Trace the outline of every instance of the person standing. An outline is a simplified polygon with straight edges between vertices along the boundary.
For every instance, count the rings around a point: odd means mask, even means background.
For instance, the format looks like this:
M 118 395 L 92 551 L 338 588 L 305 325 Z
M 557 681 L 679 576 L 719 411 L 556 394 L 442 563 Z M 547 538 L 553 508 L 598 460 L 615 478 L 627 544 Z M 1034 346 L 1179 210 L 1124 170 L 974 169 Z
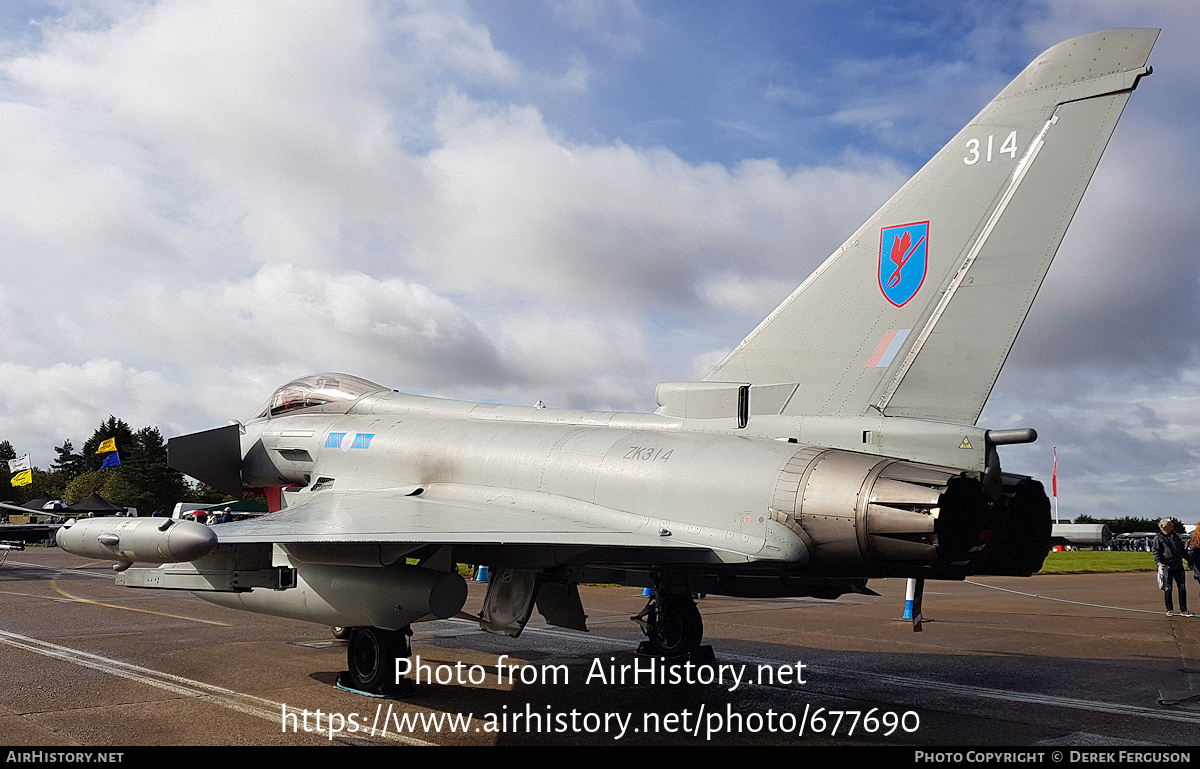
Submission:
M 1185 554 L 1194 576 L 1200 587 L 1200 523 L 1194 527 L 1192 532 L 1186 541 L 1185 548 Z
M 1159 523 L 1160 533 L 1155 536 L 1152 547 L 1152 554 L 1160 572 L 1165 571 L 1165 575 L 1159 580 L 1162 586 L 1167 616 L 1175 616 L 1172 594 L 1173 582 L 1179 586 L 1180 611 L 1184 617 L 1194 616 L 1187 610 L 1186 577 L 1184 568 L 1185 544 L 1174 531 L 1173 522 L 1169 519 L 1162 519 Z

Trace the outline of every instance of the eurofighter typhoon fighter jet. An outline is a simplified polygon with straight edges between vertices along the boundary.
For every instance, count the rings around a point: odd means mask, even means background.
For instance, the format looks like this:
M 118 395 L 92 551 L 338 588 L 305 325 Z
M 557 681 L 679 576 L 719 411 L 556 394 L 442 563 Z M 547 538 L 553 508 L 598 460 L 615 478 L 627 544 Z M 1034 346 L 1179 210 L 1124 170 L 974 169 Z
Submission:
M 536 607 L 550 624 L 586 630 L 577 583 L 600 582 L 657 588 L 638 620 L 653 654 L 679 658 L 699 651 L 703 625 L 693 595 L 839 597 L 878 577 L 957 579 L 973 574 L 1029 575 L 1039 569 L 1050 544 L 1049 501 L 1039 481 L 1002 472 L 998 447 L 1035 440 L 1033 429 L 985 429 L 977 420 L 1128 98 L 1143 75 L 1159 30 L 1117 29 L 1072 38 L 1041 54 L 701 381 L 660 383 L 654 414 L 597 413 L 462 402 L 403 394 L 357 377 L 325 372 L 286 383 L 249 422 L 170 439 L 171 465 L 227 493 L 263 487 L 279 511 L 257 519 L 214 527 L 154 518 L 79 520 L 59 530 L 58 543 L 72 553 L 115 560 L 120 585 L 185 589 L 224 606 L 350 628 L 349 685 L 378 692 L 389 681 L 415 622 L 458 615 L 468 594 L 455 563 L 488 564 L 493 575 L 479 621 L 483 630 L 517 636 Z

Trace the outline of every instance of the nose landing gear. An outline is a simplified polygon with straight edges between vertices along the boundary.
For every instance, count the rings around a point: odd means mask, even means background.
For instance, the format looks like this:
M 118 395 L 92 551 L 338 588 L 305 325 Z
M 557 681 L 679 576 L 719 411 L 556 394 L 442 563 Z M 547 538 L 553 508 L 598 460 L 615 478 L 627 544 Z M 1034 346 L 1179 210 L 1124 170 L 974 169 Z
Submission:
M 648 639 L 637 648 L 639 654 L 669 658 L 687 658 L 693 661 L 712 660 L 711 646 L 701 646 L 703 634 L 703 620 L 690 591 L 685 577 L 668 578 L 664 575 L 656 579 L 655 594 L 650 597 L 643 611 L 631 619 L 638 623 Z
M 357 627 L 350 630 L 347 652 L 347 671 L 338 674 L 338 687 L 377 696 L 400 696 L 410 693 L 413 685 L 408 678 L 395 679 L 396 658 L 405 658 L 411 655 L 411 628 L 407 626 L 399 630 L 389 630 L 373 627 Z

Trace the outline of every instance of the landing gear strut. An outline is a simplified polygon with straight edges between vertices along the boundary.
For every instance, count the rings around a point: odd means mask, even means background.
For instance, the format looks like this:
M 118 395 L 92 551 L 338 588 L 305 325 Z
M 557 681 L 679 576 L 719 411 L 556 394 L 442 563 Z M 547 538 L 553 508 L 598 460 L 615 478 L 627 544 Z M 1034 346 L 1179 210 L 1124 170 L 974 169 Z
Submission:
M 413 683 L 407 679 L 395 680 L 396 658 L 411 656 L 411 628 L 405 627 L 399 630 L 388 630 L 372 627 L 359 627 L 351 629 L 347 651 L 347 671 L 339 674 L 338 683 L 340 687 L 374 695 L 397 696 L 409 693 Z
M 712 658 L 711 647 L 700 645 L 703 634 L 703 620 L 690 591 L 685 577 L 664 575 L 656 578 L 656 591 L 640 614 L 631 618 L 640 625 L 648 640 L 639 646 L 638 653 L 671 658 L 689 657 L 694 661 Z

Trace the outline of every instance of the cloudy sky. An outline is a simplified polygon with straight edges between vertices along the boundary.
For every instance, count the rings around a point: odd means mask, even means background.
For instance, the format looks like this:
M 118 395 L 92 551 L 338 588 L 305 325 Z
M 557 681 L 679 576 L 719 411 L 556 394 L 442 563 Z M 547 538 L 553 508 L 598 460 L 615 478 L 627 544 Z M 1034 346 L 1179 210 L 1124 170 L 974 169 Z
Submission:
M 1005 469 L 1049 478 L 1051 445 L 1059 446 L 1063 514 L 1200 516 L 1200 356 L 1197 349 L 1200 228 L 1200 3 L 1153 1 L 718 3 L 555 0 L 506 3 L 165 1 L 93 3 L 10 2 L 0 8 L 0 435 L 45 468 L 63 439 L 83 440 L 109 414 L 174 435 L 249 417 L 280 382 L 316 370 L 346 371 L 404 391 L 510 403 L 650 411 L 656 382 L 699 378 L 1038 53 L 1067 37 L 1114 26 L 1163 27 L 1152 65 L 1125 114 L 982 418 L 985 427 L 1036 427 L 1040 442 L 1004 451 Z

